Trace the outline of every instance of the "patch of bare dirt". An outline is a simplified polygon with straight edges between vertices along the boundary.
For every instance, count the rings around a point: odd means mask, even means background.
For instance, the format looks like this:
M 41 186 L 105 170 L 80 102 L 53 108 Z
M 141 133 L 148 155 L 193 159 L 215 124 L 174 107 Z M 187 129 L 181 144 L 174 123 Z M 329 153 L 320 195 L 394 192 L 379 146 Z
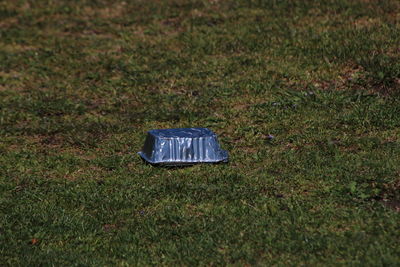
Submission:
M 398 178 L 393 182 L 385 185 L 383 191 L 381 198 L 381 202 L 384 206 L 393 210 L 397 212 L 400 212 L 400 193 L 399 195 L 400 189 L 400 178 Z M 400 172 L 398 172 L 398 177 L 400 176 Z
M 382 200 L 381 202 L 384 206 L 397 212 L 400 212 L 400 201 L 398 200 L 392 200 L 384 199 L 386 200 Z
M 15 44 L 1 44 L 0 42 L 0 50 L 10 53 L 21 52 L 32 50 L 38 49 L 36 47 L 28 45 L 24 45 L 13 43 Z M 4 74 L 5 73 L 0 73 L 0 75 Z
M 83 9 L 83 13 L 89 16 L 93 16 L 100 17 L 105 19 L 116 18 L 120 17 L 124 15 L 127 9 L 127 7 L 126 9 L 127 4 L 124 0 L 123 2 L 115 3 L 113 5 L 105 7 L 98 9 L 92 9 L 94 8 L 88 6 Z
M 354 21 L 354 25 L 356 29 L 371 28 L 377 26 L 382 25 L 382 21 L 379 19 L 381 18 L 360 17 L 362 18 L 360 18 Z
M 18 24 L 18 20 L 17 17 L 10 17 L 8 18 L 7 18 L 0 20 L 0 28 L 5 29 L 9 28 Z

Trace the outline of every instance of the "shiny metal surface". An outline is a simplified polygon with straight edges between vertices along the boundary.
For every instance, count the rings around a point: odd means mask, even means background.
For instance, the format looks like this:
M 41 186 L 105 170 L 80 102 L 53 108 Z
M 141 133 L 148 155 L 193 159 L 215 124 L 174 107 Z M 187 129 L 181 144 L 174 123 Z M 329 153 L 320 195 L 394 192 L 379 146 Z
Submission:
M 216 134 L 207 128 L 178 128 L 176 129 L 170 129 L 150 130 L 147 135 L 142 151 L 138 153 L 143 159 L 152 164 L 173 165 L 177 166 L 198 163 L 203 163 L 228 162 L 228 155 L 227 151 L 221 149 L 218 142 Z

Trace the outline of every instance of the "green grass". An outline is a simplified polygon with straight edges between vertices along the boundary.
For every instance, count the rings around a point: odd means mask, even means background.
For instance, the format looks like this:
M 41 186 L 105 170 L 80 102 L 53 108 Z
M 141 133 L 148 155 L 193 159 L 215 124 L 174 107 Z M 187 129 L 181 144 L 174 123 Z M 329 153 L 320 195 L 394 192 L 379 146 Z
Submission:
M 400 166 L 400 5 L 398 1 L 337 0 L 323 1 L 228 0 L 44 1 L 6 1 L 0 2 L 0 259 L 3 265 L 320 265 L 396 266 L 400 261 Z M 220 165 L 199 165 L 178 169 L 159 168 L 144 164 L 136 154 L 141 148 L 147 131 L 153 128 L 208 127 L 218 134 L 223 148 L 230 152 L 230 163 Z

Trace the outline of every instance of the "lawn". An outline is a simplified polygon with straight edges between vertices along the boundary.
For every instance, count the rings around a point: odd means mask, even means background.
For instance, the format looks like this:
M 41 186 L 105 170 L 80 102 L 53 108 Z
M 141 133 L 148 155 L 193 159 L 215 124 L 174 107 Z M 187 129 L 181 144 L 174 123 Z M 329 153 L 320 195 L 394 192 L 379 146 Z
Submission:
M 186 265 L 315 265 L 398 266 L 400 258 L 400 2 L 396 0 L 303 0 L 138 0 L 134 1 L 74 0 L 53 1 L 2 0 L 0 6 L 0 263 L 7 266 Z M 162 168 L 145 164 L 136 153 L 140 151 L 148 130 L 180 127 L 208 127 L 218 134 L 222 148 L 229 151 L 230 163 L 213 165 L 202 164 L 184 168 Z

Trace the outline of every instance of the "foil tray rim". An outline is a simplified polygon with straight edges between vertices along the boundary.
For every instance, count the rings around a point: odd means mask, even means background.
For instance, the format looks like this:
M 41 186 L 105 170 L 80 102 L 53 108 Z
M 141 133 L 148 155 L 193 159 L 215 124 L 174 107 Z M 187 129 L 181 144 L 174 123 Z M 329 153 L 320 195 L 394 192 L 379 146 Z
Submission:
M 170 165 L 171 164 L 187 164 L 206 163 L 211 163 L 228 162 L 229 158 L 228 154 L 226 150 L 221 150 L 226 156 L 220 159 L 216 160 L 173 160 L 159 161 L 155 161 L 151 159 L 150 159 L 141 151 L 136 153 L 141 157 L 141 158 L 148 162 L 152 164 Z

